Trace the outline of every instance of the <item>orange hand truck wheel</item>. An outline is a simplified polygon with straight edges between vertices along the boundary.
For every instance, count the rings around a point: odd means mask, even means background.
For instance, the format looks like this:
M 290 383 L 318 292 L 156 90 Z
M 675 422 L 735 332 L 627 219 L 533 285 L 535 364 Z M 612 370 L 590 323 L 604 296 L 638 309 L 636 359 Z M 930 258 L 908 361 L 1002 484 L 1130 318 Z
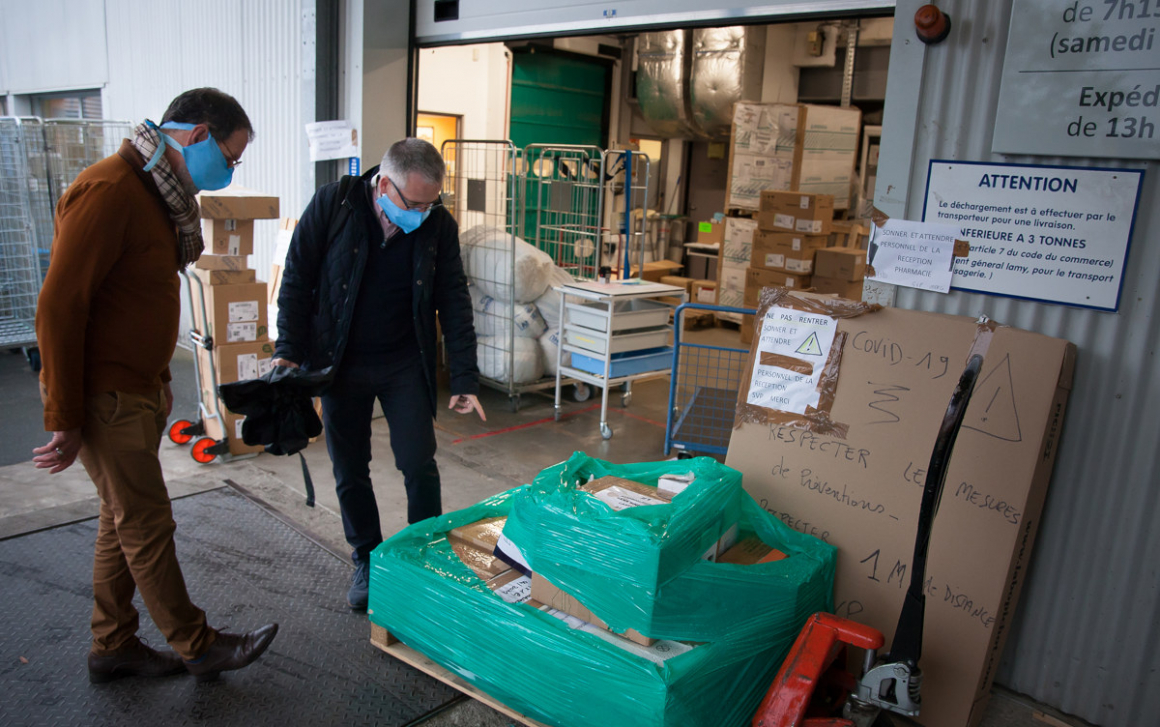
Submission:
M 202 437 L 193 444 L 191 451 L 191 457 L 197 462 L 204 464 L 211 463 L 217 456 L 215 453 L 207 451 L 217 443 L 215 440 L 209 437 Z
M 183 445 L 189 443 L 193 438 L 193 434 L 188 434 L 183 431 L 187 428 L 192 427 L 193 423 L 187 420 L 177 420 L 168 428 L 168 437 L 174 444 Z

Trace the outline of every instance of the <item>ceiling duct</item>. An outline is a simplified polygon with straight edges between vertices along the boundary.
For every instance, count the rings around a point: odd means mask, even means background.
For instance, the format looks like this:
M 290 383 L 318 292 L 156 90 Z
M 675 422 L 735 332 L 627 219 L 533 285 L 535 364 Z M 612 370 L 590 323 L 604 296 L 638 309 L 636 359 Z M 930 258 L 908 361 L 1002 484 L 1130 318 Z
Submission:
M 656 133 L 667 138 L 704 138 L 692 120 L 688 91 L 688 80 L 691 63 L 689 48 L 691 30 L 673 30 L 669 31 L 642 33 L 637 40 L 638 64 L 636 86 L 637 98 L 642 116 Z
M 692 116 L 694 124 L 711 138 L 721 140 L 728 138 L 731 131 L 733 104 L 739 101 L 761 101 L 765 57 L 766 28 L 762 26 L 736 26 L 732 27 L 696 29 L 692 33 L 692 60 L 689 79 Z

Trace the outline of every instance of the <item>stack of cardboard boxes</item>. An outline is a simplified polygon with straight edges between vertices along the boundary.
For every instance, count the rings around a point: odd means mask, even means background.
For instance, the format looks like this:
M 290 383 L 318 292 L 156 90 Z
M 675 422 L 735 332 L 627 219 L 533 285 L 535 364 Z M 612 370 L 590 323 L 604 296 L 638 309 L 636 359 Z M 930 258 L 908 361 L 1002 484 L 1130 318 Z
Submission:
M 232 187 L 224 190 L 199 194 L 206 251 L 191 269 L 193 275 L 190 281 L 193 326 L 212 344 L 210 348 L 197 346 L 200 398 L 211 416 L 205 418 L 206 435 L 218 440 L 228 440 L 230 453 L 234 455 L 260 451 L 262 447 L 245 445 L 241 436 L 242 416 L 227 411 L 217 394 L 217 385 L 259 377 L 270 370 L 274 347 L 268 338 L 267 284 L 257 281 L 255 271 L 247 266 L 247 256 L 253 253 L 254 220 L 279 217 L 279 199 Z M 218 411 L 220 419 L 211 415 Z

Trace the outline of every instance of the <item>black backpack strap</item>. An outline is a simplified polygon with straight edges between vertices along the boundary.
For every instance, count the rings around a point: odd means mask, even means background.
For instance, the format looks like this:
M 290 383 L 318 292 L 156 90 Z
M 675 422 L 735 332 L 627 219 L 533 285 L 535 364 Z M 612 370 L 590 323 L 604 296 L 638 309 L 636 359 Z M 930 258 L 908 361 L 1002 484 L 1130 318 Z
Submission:
M 352 175 L 344 175 L 340 181 L 337 196 L 337 203 L 331 214 L 326 243 L 328 247 L 343 227 L 350 213 L 350 208 L 344 203 L 351 188 L 360 178 Z

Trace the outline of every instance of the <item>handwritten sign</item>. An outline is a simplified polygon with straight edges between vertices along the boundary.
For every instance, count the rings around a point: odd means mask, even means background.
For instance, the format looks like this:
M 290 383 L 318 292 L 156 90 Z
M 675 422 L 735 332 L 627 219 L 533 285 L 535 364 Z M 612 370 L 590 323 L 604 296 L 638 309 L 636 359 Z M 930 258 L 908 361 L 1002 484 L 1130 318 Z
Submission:
M 947 225 L 924 223 L 890 218 L 883 226 L 874 225 L 869 242 L 868 263 L 874 273 L 865 277 L 881 282 L 944 293 L 949 292 L 952 274 L 952 260 L 957 229 Z
M 1160 62 L 1160 6 L 1141 0 L 1015 0 L 1012 7 L 992 148 L 996 152 L 1133 159 L 1160 158 Z
M 828 316 L 776 306 L 770 308 L 762 322 L 747 401 L 752 405 L 801 414 L 818 405 L 820 377 L 829 355 L 836 329 L 836 321 Z
M 931 160 L 923 219 L 959 226 L 960 235 L 970 242 L 969 256 L 955 259 L 952 288 L 1116 311 L 1142 179 L 1140 170 L 993 164 L 955 161 Z

